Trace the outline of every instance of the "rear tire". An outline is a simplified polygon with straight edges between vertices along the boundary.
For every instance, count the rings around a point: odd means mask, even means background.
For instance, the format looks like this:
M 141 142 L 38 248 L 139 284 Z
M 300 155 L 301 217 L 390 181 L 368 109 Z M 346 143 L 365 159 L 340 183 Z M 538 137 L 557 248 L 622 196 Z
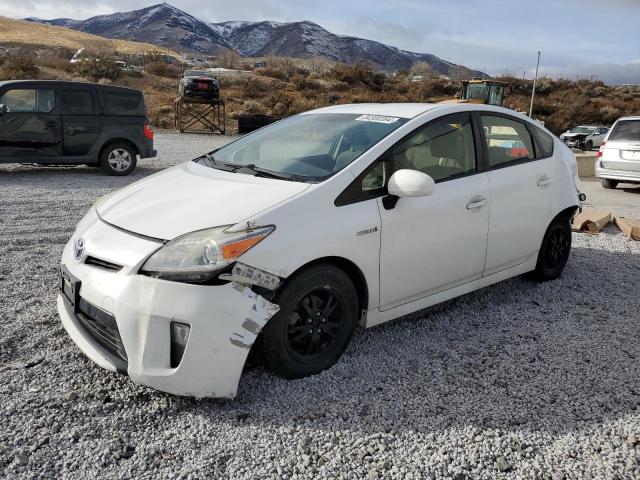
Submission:
M 357 324 L 359 307 L 357 292 L 350 278 L 340 269 L 328 263 L 314 266 L 299 273 L 289 280 L 274 302 L 280 306 L 280 311 L 270 320 L 263 330 L 263 341 L 265 360 L 276 374 L 286 378 L 300 378 L 319 373 L 333 366 L 347 348 Z
M 136 153 L 132 147 L 126 143 L 122 142 L 110 144 L 103 148 L 99 161 L 99 165 L 102 170 L 109 175 L 116 176 L 124 176 L 128 175 L 135 169 L 137 162 Z
M 608 189 L 615 189 L 617 186 L 619 182 L 615 180 L 607 179 L 601 179 L 601 184 L 603 188 Z
M 562 273 L 566 265 L 570 254 L 572 237 L 569 219 L 560 217 L 554 220 L 548 228 L 543 239 L 539 253 L 536 267 L 531 276 L 535 280 L 541 282 L 557 279 Z

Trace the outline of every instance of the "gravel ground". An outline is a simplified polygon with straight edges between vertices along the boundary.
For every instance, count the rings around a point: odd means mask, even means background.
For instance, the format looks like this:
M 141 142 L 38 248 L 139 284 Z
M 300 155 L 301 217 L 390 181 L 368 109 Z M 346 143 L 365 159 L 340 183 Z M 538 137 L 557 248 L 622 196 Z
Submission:
M 0 406 L 0 470 L 6 478 L 322 478 L 583 479 L 640 479 L 640 347 L 638 279 L 640 275 L 640 242 L 630 242 L 612 226 L 597 236 L 574 234 L 574 250 L 561 280 L 540 285 L 518 277 L 374 329 L 358 332 L 339 365 L 313 378 L 290 381 L 277 378 L 257 365 L 244 374 L 236 400 L 196 400 L 174 397 L 132 384 L 127 378 L 104 371 L 83 356 L 62 329 L 55 310 L 57 265 L 65 242 L 88 207 L 97 197 L 177 162 L 213 148 L 226 138 L 157 134 L 160 160 L 144 160 L 135 175 L 128 178 L 106 177 L 90 168 L 57 169 L 0 165 Z M 640 210 L 623 212 L 640 217 Z

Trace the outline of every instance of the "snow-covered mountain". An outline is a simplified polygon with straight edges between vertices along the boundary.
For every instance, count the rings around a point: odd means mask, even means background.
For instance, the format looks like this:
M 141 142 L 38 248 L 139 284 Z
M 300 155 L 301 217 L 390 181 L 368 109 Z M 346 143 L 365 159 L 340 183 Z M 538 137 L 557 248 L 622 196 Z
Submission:
M 222 37 L 208 24 L 167 3 L 163 3 L 135 11 L 117 13 L 92 17 L 86 20 L 61 19 L 47 20 L 32 18 L 24 19 L 31 21 L 69 28 L 109 38 L 132 40 L 153 44 L 179 51 L 204 53 L 214 55 L 231 48 L 227 41 Z
M 266 22 L 227 22 L 211 24 L 212 28 L 227 40 L 229 44 L 244 56 L 258 57 L 270 55 L 293 57 L 324 57 L 334 61 L 349 62 L 359 60 L 366 60 L 385 70 L 409 68 L 418 61 L 426 61 L 439 73 L 448 74 L 452 64 L 442 60 L 434 55 L 409 52 L 371 40 L 333 34 L 319 25 L 308 21 L 284 23 L 264 21 Z
M 206 23 L 166 3 L 134 11 L 94 17 L 84 20 L 63 19 L 45 20 L 31 17 L 27 20 L 75 29 L 105 37 L 132 40 L 149 43 L 184 52 L 214 55 L 228 49 L 234 49 L 243 56 L 258 57 L 270 55 L 299 58 L 322 57 L 332 60 L 346 62 L 365 60 L 382 69 L 389 70 L 408 68 L 420 61 L 428 62 L 436 72 L 447 75 L 455 68 L 459 67 L 430 54 L 409 52 L 371 40 L 333 34 L 315 23 L 307 21 L 284 23 L 268 21 L 257 22 L 234 21 L 218 23 Z

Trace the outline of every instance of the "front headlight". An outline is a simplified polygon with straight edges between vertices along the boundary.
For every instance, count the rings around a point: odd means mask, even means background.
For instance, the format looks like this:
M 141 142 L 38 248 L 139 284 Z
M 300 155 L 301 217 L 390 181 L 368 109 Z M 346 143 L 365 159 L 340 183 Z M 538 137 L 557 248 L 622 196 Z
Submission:
M 140 273 L 158 278 L 167 280 L 198 283 L 207 281 L 233 262 L 244 253 L 268 236 L 276 227 L 270 226 L 255 228 L 238 232 L 226 232 L 231 226 L 224 226 L 193 232 L 179 237 L 169 242 L 154 253 L 142 266 Z

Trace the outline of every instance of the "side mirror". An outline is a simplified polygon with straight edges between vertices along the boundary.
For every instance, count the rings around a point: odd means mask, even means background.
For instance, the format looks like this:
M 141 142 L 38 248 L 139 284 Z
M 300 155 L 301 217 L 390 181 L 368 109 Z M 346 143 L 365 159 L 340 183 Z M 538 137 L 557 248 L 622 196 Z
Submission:
M 6 105 L 4 104 L 0 104 L 0 115 L 3 115 L 7 113 L 8 111 L 8 109 Z
M 388 181 L 388 191 L 390 195 L 401 197 L 420 197 L 429 196 L 433 194 L 435 187 L 435 182 L 432 177 L 422 172 L 415 170 L 403 169 L 395 172 Z

